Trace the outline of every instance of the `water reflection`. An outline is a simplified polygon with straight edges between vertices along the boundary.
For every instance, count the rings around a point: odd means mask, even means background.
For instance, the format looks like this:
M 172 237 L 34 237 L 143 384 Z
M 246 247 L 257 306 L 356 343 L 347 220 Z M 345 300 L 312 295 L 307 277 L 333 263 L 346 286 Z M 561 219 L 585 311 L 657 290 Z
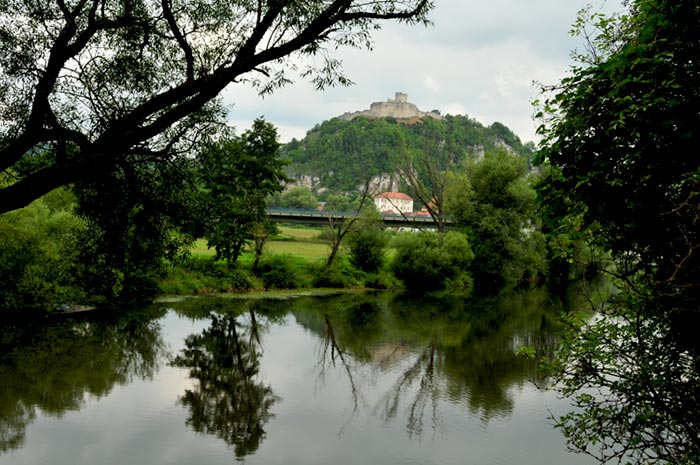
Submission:
M 0 326 L 0 453 L 19 448 L 24 444 L 26 427 L 36 419 L 37 410 L 48 416 L 61 417 L 66 411 L 76 411 L 83 406 L 88 395 L 95 397 L 105 397 L 115 385 L 125 385 L 135 378 L 152 378 L 168 355 L 157 321 L 164 314 L 151 309 L 122 315 L 101 315 L 72 319 L 66 317 L 29 323 L 6 323 Z
M 389 388 L 385 388 L 368 412 L 379 415 L 386 423 L 403 419 L 408 437 L 421 437 L 428 423 L 433 431 L 441 430 L 441 404 L 461 404 L 467 406 L 470 413 L 487 423 L 493 419 L 511 416 L 514 404 L 514 390 L 529 382 L 545 384 L 537 375 L 537 363 L 544 357 L 551 357 L 556 344 L 555 328 L 556 312 L 548 308 L 545 294 L 537 292 L 504 295 L 490 300 L 470 301 L 452 299 L 432 300 L 418 300 L 395 296 L 347 296 L 326 299 L 319 305 L 312 302 L 297 302 L 293 313 L 298 322 L 316 334 L 320 340 L 319 363 L 321 377 L 327 375 L 329 367 L 337 367 L 348 382 L 352 405 L 351 417 L 357 415 L 364 390 L 372 389 L 362 372 L 368 366 L 393 380 Z M 537 357 L 530 358 L 518 354 L 518 347 L 533 346 Z
M 189 415 L 185 423 L 198 433 L 213 434 L 234 448 L 236 457 L 240 459 L 255 452 L 265 436 L 264 426 L 274 416 L 271 411 L 273 405 L 279 398 L 274 395 L 271 387 L 256 380 L 260 364 L 261 336 L 262 328 L 255 311 L 252 307 L 247 314 L 248 318 L 231 314 L 219 315 L 211 314 L 211 325 L 199 334 L 191 334 L 185 341 L 185 348 L 173 361 L 171 365 L 189 369 L 190 378 L 196 380 L 195 388 L 186 390 L 180 398 L 180 403 L 189 409 Z
M 104 321 L 64 321 L 28 328 L 8 325 L 0 334 L 0 448 L 19 448 L 27 435 L 25 448 L 0 455 L 0 463 L 104 463 L 231 463 L 236 459 L 253 463 L 390 463 L 461 464 L 468 455 L 470 463 L 577 463 L 557 455 L 563 441 L 545 422 L 553 397 L 532 388 L 543 381 L 537 377 L 538 358 L 550 357 L 556 344 L 555 310 L 549 308 L 546 294 L 532 292 L 502 296 L 487 301 L 412 299 L 387 293 L 305 297 L 282 300 L 239 300 L 227 298 L 195 298 L 161 304 L 162 311 Z M 154 376 L 153 382 L 135 383 L 133 388 L 113 389 L 115 385 Z M 162 337 L 174 348 L 169 366 L 162 366 L 166 353 Z M 75 409 L 84 410 L 59 421 L 48 417 Z M 519 347 L 533 347 L 534 359 L 518 355 Z M 112 395 L 98 402 L 85 402 L 89 396 L 104 396 L 112 389 Z M 160 320 L 167 308 L 174 310 Z

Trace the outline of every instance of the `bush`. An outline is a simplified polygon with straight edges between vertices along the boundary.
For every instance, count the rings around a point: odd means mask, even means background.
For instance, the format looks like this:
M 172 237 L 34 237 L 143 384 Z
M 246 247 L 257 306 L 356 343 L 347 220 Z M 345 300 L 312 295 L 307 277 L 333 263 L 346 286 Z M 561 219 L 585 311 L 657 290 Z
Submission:
M 374 227 L 368 227 L 361 230 L 348 237 L 348 241 L 350 249 L 350 262 L 357 268 L 367 273 L 375 273 L 380 269 L 383 264 L 385 256 L 385 248 L 388 242 L 388 238 L 381 229 Z
M 335 234 L 331 227 L 327 226 L 326 226 L 321 229 L 316 239 L 320 241 L 332 242 L 333 238 L 334 238 Z
M 0 216 L 0 303 L 0 309 L 20 309 L 29 308 L 49 310 L 62 303 L 87 303 L 87 295 L 76 277 L 78 263 L 77 252 L 80 245 L 76 239 L 85 228 L 84 223 L 70 212 L 59 208 L 63 207 L 70 208 L 61 202 L 60 193 L 51 193 L 22 209 L 6 213 Z
M 265 289 L 296 289 L 304 286 L 304 278 L 307 274 L 304 269 L 304 264 L 303 260 L 288 254 L 281 254 L 262 258 L 259 264 L 257 274 L 262 279 Z
M 355 275 L 358 273 L 345 258 L 339 257 L 332 266 L 322 265 L 318 265 L 312 268 L 313 281 L 312 284 L 314 288 L 347 288 L 360 285 L 360 283 Z
M 206 258 L 190 257 L 179 266 L 174 265 L 168 268 L 167 272 L 162 276 L 159 285 L 160 292 L 170 294 L 197 294 L 215 292 L 239 292 L 249 290 L 253 287 L 251 274 L 243 268 L 228 265 L 224 262 L 219 262 Z
M 238 266 L 231 266 L 222 261 L 216 261 L 210 258 L 194 257 L 190 256 L 178 265 L 171 265 L 162 276 L 158 284 L 160 292 L 168 294 L 205 294 L 213 292 L 240 292 L 250 290 L 253 286 L 253 277 L 250 272 Z
M 390 289 L 400 287 L 400 283 L 399 283 L 394 275 L 387 271 L 380 271 L 377 273 L 368 273 L 364 278 L 364 283 L 365 287 L 373 289 Z
M 312 284 L 314 288 L 341 288 L 350 287 L 350 282 L 337 267 L 325 267 L 318 272 L 314 277 Z
M 466 270 L 474 256 L 465 235 L 454 232 L 449 232 L 443 235 L 437 233 L 426 232 L 408 234 L 396 239 L 396 254 L 392 264 L 392 268 L 397 278 L 402 281 L 405 287 L 412 292 L 436 291 L 448 287 L 453 291 L 468 291 L 471 287 L 471 281 Z

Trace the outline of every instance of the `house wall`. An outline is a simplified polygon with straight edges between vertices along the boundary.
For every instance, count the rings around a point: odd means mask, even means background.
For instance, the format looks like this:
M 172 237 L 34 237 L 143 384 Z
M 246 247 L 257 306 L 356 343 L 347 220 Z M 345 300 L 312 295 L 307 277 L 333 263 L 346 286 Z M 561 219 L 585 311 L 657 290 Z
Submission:
M 391 211 L 395 213 L 411 213 L 413 210 L 413 200 L 401 199 L 390 199 L 382 197 L 378 197 L 374 199 L 376 207 L 380 212 Z

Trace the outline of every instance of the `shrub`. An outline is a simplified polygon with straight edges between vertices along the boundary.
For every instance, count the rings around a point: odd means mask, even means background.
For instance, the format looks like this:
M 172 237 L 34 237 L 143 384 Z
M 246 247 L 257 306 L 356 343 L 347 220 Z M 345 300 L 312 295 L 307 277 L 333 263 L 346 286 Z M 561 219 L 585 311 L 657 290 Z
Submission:
M 408 234 L 396 240 L 396 254 L 392 264 L 392 268 L 397 278 L 402 281 L 407 290 L 414 292 L 420 292 L 441 290 L 450 285 L 451 290 L 455 290 L 453 286 L 466 291 L 470 285 L 467 269 L 469 264 L 474 257 L 465 235 L 454 232 L 449 232 L 443 235 L 437 233 L 425 232 Z
M 16 309 L 29 308 L 49 310 L 62 303 L 86 303 L 87 296 L 76 276 L 78 242 L 76 238 L 85 228 L 84 222 L 69 212 L 60 208 L 56 201 L 48 202 L 55 197 L 61 200 L 58 194 L 49 194 L 24 208 L 0 215 L 0 290 L 0 309 Z
M 317 237 L 317 240 L 322 241 L 330 242 L 332 241 L 334 237 L 334 233 L 331 227 L 327 226 L 326 226 L 322 228 Z
M 367 273 L 376 273 L 381 267 L 384 261 L 385 251 L 388 241 L 387 237 L 380 228 L 372 227 L 361 229 L 361 230 L 348 237 L 348 241 L 350 249 L 350 261 L 352 265 Z
M 249 290 L 253 287 L 251 273 L 239 266 L 230 266 L 223 262 L 218 262 L 208 258 L 190 257 L 178 266 L 174 265 L 170 266 L 160 280 L 159 285 L 160 292 L 171 294 L 196 294 L 214 292 L 237 292 Z
M 281 254 L 264 257 L 259 263 L 257 272 L 258 276 L 262 279 L 264 287 L 268 289 L 296 289 L 304 286 L 304 279 L 305 273 L 303 260 L 288 254 Z
M 395 288 L 400 286 L 400 284 L 397 280 L 395 276 L 388 271 L 383 271 L 383 270 L 376 273 L 368 273 L 364 278 L 364 283 L 365 287 L 375 289 L 390 289 Z
M 312 268 L 313 281 L 312 284 L 314 288 L 346 288 L 361 285 L 356 276 L 358 273 L 343 256 L 334 262 L 332 266 L 322 265 L 318 265 Z

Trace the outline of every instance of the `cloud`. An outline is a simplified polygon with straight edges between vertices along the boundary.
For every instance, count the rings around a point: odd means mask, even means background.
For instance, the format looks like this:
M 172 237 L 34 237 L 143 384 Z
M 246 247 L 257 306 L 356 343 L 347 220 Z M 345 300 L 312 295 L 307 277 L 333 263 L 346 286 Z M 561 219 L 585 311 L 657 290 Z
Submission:
M 299 81 L 261 100 L 252 90 L 239 85 L 228 88 L 224 95 L 224 102 L 234 103 L 229 116 L 240 130 L 247 129 L 254 118 L 264 115 L 267 120 L 278 126 L 282 141 L 303 137 L 313 126 L 345 112 L 369 108 L 370 102 L 387 100 L 398 91 L 407 93 L 410 101 L 423 110 L 439 109 L 444 113 L 470 115 L 486 125 L 498 121 L 508 126 L 525 141 L 537 139 L 531 102 L 537 95 L 533 82 L 556 83 L 564 76 L 571 63 L 570 52 L 581 44 L 567 33 L 584 2 L 565 0 L 491 0 L 487 2 L 468 2 L 461 0 L 441 0 L 432 15 L 434 25 L 429 27 L 388 24 L 374 34 L 374 50 L 341 49 L 336 55 L 343 60 L 345 72 L 356 84 L 350 87 L 339 87 L 317 93 L 309 83 Z M 621 10 L 620 1 L 599 0 L 592 5 L 608 12 Z

